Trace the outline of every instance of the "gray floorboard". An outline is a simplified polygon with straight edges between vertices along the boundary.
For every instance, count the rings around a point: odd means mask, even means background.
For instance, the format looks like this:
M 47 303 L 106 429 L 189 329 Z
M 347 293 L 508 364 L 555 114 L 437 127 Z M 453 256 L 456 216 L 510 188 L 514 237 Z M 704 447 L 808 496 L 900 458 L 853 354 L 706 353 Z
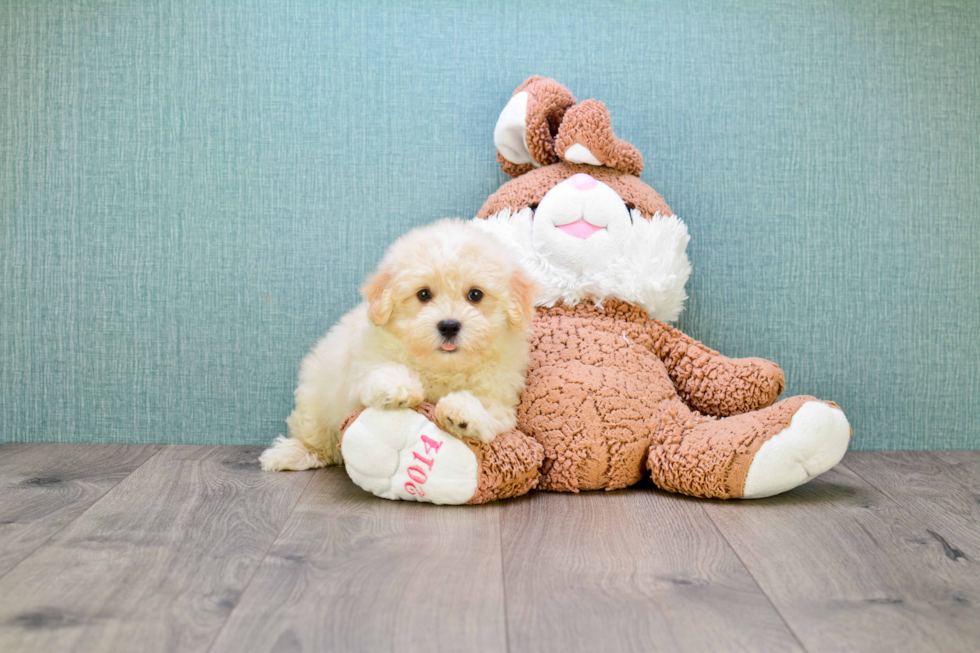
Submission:
M 380 500 L 354 486 L 342 468 L 320 469 L 216 642 L 213 652 L 318 651 L 399 651 L 506 651 L 506 637 L 499 537 L 499 505 L 446 507 Z
M 162 445 L 118 444 L 44 444 L 9 443 L 0 446 L 0 577 L 83 512 L 160 449 Z
M 617 651 L 798 651 L 802 649 L 771 604 L 706 515 L 699 501 L 662 492 L 649 485 L 616 492 L 592 492 L 576 495 L 544 493 L 503 504 L 503 555 L 511 651 Z
M 168 446 L 162 450 L 0 579 L 0 651 L 148 651 L 194 652 L 207 650 L 263 558 L 312 475 L 261 473 L 256 462 L 258 447 Z
M 948 557 L 967 556 L 975 561 L 980 561 L 980 483 L 974 483 L 973 488 L 957 479 L 959 475 L 952 467 L 967 465 L 972 452 L 945 452 L 954 463 L 949 463 L 927 452 L 896 451 L 882 452 L 869 451 L 848 453 L 846 466 L 911 513 L 929 527 L 928 532 L 944 549 Z M 980 455 L 975 459 L 980 464 Z
M 959 651 L 975 653 L 980 647 L 980 567 L 969 557 L 949 556 L 945 546 L 931 534 L 929 526 L 841 464 L 832 471 L 784 495 L 750 502 L 704 502 L 705 509 L 808 651 Z
M 968 488 L 979 503 L 980 501 L 980 450 L 939 450 L 930 452 L 915 452 L 929 455 L 943 461 L 946 465 L 946 473 L 954 480 Z
M 980 452 L 853 452 L 833 471 L 785 495 L 751 502 L 704 501 L 663 493 L 648 483 L 621 492 L 571 494 L 543 493 L 481 507 L 441 507 L 379 500 L 355 487 L 340 468 L 298 473 L 263 474 L 256 463 L 259 446 L 0 445 L 0 652 L 46 651 L 257 651 L 635 651 L 980 651 Z

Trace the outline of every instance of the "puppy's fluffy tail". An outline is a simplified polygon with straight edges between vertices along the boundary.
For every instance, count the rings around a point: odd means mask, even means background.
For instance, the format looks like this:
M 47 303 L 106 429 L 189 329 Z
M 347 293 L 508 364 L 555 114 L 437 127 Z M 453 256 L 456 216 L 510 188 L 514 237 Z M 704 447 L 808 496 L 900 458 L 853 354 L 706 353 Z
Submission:
M 322 453 L 309 448 L 298 439 L 279 436 L 273 441 L 272 445 L 260 455 L 259 460 L 261 467 L 264 471 L 300 471 L 324 467 L 331 464 L 339 464 L 340 460 L 330 460 Z

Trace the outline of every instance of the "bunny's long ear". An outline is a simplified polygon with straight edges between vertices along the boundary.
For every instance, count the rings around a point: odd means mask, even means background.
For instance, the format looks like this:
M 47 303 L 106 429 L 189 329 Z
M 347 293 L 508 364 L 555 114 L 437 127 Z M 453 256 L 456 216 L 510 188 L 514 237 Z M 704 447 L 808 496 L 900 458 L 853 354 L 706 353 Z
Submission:
M 567 88 L 552 79 L 533 75 L 517 88 L 498 118 L 494 131 L 494 142 L 498 151 L 497 158 L 505 172 L 512 177 L 516 177 L 538 167 L 558 162 L 559 158 L 555 149 L 555 139 L 566 111 L 577 101 Z
M 610 112 L 602 102 L 590 98 L 567 110 L 561 123 L 555 143 L 555 150 L 558 157 L 568 162 L 610 167 L 632 175 L 638 176 L 644 167 L 643 157 L 634 146 L 623 140 L 616 137 L 612 129 Z

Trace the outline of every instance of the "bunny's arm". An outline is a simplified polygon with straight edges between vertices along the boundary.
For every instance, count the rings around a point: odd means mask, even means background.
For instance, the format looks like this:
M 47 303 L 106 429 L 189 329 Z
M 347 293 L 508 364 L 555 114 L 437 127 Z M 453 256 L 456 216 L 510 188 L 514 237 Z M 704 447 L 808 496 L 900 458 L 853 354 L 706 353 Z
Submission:
M 768 406 L 775 402 L 785 386 L 784 375 L 776 364 L 761 358 L 732 359 L 722 355 L 674 328 L 658 320 L 652 319 L 648 321 L 648 331 L 652 339 L 652 350 L 662 360 L 679 395 L 689 407 L 703 414 L 724 417 L 743 413 Z

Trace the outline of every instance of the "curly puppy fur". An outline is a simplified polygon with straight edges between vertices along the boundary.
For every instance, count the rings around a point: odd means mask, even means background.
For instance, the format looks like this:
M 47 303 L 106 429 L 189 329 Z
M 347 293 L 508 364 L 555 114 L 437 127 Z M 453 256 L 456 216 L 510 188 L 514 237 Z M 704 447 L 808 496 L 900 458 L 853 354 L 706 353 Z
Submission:
M 514 263 L 505 249 L 468 222 L 456 219 L 439 221 L 403 235 L 387 251 L 379 266 L 360 291 L 366 300 L 344 316 L 303 360 L 295 393 L 296 408 L 287 420 L 289 438 L 279 437 L 259 458 L 264 470 L 300 470 L 342 463 L 339 441 L 341 425 L 351 412 L 367 407 L 387 409 L 419 406 L 424 401 L 434 404 L 438 423 L 456 436 L 488 442 L 516 425 L 516 411 L 528 361 L 527 331 L 534 314 L 535 285 Z

